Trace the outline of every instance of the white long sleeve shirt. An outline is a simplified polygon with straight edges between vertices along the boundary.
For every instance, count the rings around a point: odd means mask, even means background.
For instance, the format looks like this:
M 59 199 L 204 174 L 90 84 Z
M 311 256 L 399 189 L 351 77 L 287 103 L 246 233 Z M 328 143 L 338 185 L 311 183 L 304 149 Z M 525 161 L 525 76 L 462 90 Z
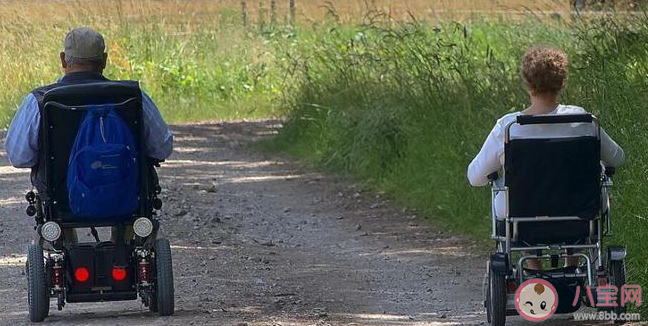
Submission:
M 501 170 L 504 164 L 504 145 L 505 129 L 508 124 L 516 120 L 517 116 L 523 113 L 515 112 L 506 115 L 499 119 L 485 141 L 480 151 L 470 164 L 467 173 L 470 184 L 474 186 L 482 186 L 488 183 L 487 175 Z M 519 138 L 543 138 L 550 137 L 554 138 L 575 136 L 594 135 L 595 131 L 590 124 L 572 124 L 567 128 L 563 125 L 513 125 L 510 131 L 512 139 Z M 625 158 L 623 149 L 601 128 L 600 132 L 601 144 L 601 160 L 604 165 L 616 167 L 623 164 Z M 560 105 L 547 115 L 566 114 L 583 114 L 587 113 L 583 108 L 575 106 Z

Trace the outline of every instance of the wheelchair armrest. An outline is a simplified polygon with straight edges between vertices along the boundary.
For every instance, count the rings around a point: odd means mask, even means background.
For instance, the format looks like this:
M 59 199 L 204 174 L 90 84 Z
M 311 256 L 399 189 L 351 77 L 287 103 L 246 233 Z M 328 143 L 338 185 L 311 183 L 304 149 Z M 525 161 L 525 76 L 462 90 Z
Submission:
M 499 179 L 499 175 L 497 171 L 495 172 L 494 172 L 488 175 L 487 177 L 490 182 L 492 182 L 498 179 Z
M 163 159 L 158 159 L 150 157 L 148 157 L 148 163 L 150 166 L 159 167 L 160 167 L 160 163 L 162 163 L 166 161 Z
M 615 173 L 615 167 L 609 166 L 607 167 L 605 167 L 605 174 L 608 178 L 612 177 Z

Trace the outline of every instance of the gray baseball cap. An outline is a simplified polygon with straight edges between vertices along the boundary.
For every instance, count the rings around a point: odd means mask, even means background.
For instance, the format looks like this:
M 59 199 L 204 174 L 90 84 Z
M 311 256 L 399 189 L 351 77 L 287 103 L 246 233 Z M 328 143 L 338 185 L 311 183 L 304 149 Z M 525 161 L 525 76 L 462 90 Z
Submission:
M 87 59 L 101 59 L 105 51 L 105 44 L 103 36 L 96 31 L 88 27 L 77 27 L 72 30 L 66 35 L 64 43 L 65 50 L 64 50 L 66 57 L 70 58 Z

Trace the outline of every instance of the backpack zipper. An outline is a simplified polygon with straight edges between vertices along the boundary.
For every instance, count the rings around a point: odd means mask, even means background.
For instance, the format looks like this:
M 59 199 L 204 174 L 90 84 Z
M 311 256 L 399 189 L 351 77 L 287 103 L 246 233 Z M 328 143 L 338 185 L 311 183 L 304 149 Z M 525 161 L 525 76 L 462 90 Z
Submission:
M 100 117 L 100 131 L 102 138 L 105 144 L 106 142 L 107 144 L 106 136 L 105 138 L 104 125 L 104 119 L 103 115 L 101 116 Z

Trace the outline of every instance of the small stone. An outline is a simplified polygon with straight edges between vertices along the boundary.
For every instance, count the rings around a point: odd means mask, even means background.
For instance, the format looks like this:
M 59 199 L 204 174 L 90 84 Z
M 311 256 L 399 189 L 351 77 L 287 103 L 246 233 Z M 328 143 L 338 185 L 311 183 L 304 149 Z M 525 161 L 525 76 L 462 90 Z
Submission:
M 361 224 L 357 224 L 355 228 L 356 231 L 358 231 L 362 229 L 362 228 Z
M 174 214 L 174 216 L 179 217 L 187 215 L 189 213 L 185 210 L 182 210 Z
M 284 213 L 288 213 L 289 212 L 292 210 L 291 207 L 285 207 L 283 210 Z

